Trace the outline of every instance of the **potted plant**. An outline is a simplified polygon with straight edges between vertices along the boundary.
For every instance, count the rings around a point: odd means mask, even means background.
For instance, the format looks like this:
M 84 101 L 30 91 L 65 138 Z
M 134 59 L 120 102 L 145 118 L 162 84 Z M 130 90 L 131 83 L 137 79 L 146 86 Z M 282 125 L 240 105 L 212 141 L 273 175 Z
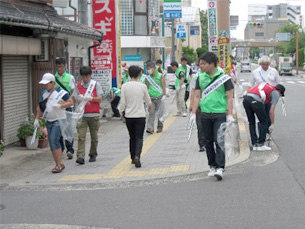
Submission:
M 26 144 L 26 147 L 29 149 L 37 149 L 38 145 L 38 140 L 42 134 L 40 129 L 39 128 L 36 134 L 36 139 L 34 143 L 32 145 L 31 143 L 32 137 L 35 129 L 34 126 L 34 116 L 31 117 L 26 119 L 26 121 L 22 123 L 21 124 L 19 128 L 17 133 L 17 137 L 21 140 L 25 140 Z
M 0 142 L 0 157 L 1 157 L 4 151 L 5 145 L 3 141 L 1 139 Z
M 46 121 L 45 120 L 41 120 L 40 123 L 41 129 L 40 127 L 41 134 L 39 139 L 38 146 L 40 148 L 45 148 L 49 145 L 48 136 L 46 125 Z

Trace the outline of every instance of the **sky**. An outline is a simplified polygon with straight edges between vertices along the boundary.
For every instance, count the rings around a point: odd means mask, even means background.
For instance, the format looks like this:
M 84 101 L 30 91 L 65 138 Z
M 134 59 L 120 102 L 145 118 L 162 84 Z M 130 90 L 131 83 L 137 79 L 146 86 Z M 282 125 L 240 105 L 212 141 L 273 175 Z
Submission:
M 303 21 L 305 18 L 305 0 L 231 0 L 230 9 L 231 16 L 232 15 L 239 15 L 239 25 L 236 30 L 232 30 L 231 33 L 231 37 L 234 38 L 240 39 L 244 39 L 244 29 L 247 23 L 248 19 L 248 5 L 251 4 L 261 4 L 272 5 L 276 5 L 280 3 L 286 3 L 290 5 L 301 5 L 302 14 L 303 16 Z M 207 0 L 192 0 L 192 5 L 201 9 L 206 10 L 207 8 Z

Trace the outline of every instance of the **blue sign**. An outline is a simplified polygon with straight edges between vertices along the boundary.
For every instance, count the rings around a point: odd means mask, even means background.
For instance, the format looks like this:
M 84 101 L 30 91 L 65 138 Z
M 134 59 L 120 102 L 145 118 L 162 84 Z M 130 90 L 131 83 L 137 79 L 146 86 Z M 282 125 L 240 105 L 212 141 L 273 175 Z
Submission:
M 200 34 L 200 27 L 198 26 L 190 26 L 190 35 L 193 36 L 199 36 Z
M 177 25 L 177 29 L 176 34 L 177 32 L 177 38 L 186 38 L 186 29 L 184 24 L 179 24 L 181 25 Z
M 142 61 L 142 55 L 125 55 L 124 57 L 124 61 Z
M 181 0 L 164 0 L 163 6 L 164 14 L 164 18 L 169 19 L 182 18 L 182 13 Z
M 291 34 L 289 33 L 276 33 L 276 41 L 290 41 L 291 37 Z

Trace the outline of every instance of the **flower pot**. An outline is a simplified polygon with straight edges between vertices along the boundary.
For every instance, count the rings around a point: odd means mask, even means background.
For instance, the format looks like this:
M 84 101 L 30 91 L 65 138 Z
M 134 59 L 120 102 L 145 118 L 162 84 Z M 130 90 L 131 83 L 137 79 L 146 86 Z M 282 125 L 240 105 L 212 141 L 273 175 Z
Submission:
M 39 139 L 38 146 L 38 148 L 46 148 L 49 144 L 49 142 L 47 138 L 45 139 Z
M 32 150 L 37 149 L 38 145 L 38 140 L 40 139 L 36 138 L 33 144 L 31 144 L 32 136 L 27 136 L 25 140 L 26 141 L 26 145 L 27 149 Z
M 22 147 L 26 147 L 26 143 L 25 139 L 20 139 L 20 146 Z

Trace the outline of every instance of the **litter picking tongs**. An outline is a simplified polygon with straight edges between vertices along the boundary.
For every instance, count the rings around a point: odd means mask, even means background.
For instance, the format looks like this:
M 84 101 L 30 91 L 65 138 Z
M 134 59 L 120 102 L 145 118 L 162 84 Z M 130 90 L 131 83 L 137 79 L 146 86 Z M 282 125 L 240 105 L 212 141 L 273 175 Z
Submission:
M 34 144 L 36 137 L 38 128 L 36 127 L 35 127 L 33 135 L 31 140 L 31 144 Z
M 188 127 L 189 133 L 187 141 L 189 142 L 190 139 L 193 131 L 195 121 L 194 123 L 194 121 L 190 121 L 189 120 L 190 124 Z

